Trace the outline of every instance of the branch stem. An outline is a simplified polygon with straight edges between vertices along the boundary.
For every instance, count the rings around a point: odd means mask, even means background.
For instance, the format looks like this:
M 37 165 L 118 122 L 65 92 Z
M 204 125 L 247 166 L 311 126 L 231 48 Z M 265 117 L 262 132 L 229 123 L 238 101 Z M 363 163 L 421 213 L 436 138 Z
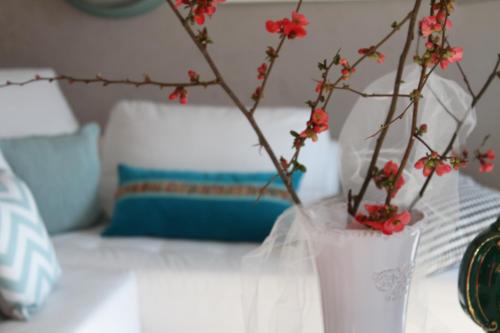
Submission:
M 144 86 L 156 86 L 161 89 L 171 87 L 193 87 L 200 86 L 205 87 L 219 84 L 219 81 L 216 79 L 208 81 L 171 83 L 152 80 L 147 75 L 143 80 L 119 79 L 109 79 L 105 78 L 100 75 L 97 75 L 93 78 L 81 78 L 63 75 L 52 77 L 47 77 L 37 76 L 32 79 L 18 82 L 8 81 L 0 85 L 0 88 L 3 88 L 13 86 L 19 86 L 21 87 L 32 83 L 45 81 L 51 83 L 55 81 L 64 81 L 70 84 L 76 83 L 89 84 L 101 83 L 105 86 L 112 85 L 129 85 L 137 87 Z
M 400 56 L 394 84 L 393 95 L 386 119 L 384 124 L 389 124 L 392 120 L 396 110 L 399 92 L 402 78 L 407 57 L 414 38 L 414 34 L 418 12 L 421 6 L 422 0 L 416 0 L 412 11 L 408 14 L 409 22 L 407 34 L 403 49 Z M 353 202 L 349 202 L 348 208 L 351 215 L 355 216 L 360 206 L 362 200 L 367 190 L 373 175 L 380 152 L 388 132 L 389 127 L 384 127 L 381 132 L 377 140 L 373 155 L 364 180 L 358 193 L 353 198 Z
M 469 115 L 482 97 L 491 84 L 496 75 L 497 72 L 500 67 L 500 53 L 497 58 L 497 61 L 491 73 L 481 88 L 479 93 L 474 97 L 471 103 L 471 107 L 466 111 L 463 117 L 457 124 L 455 131 L 452 136 L 446 148 L 441 155 L 443 157 L 447 156 L 452 150 L 459 133 L 462 127 L 467 119 Z M 435 173 L 435 168 L 425 181 L 418 194 L 413 201 L 409 208 L 412 209 L 424 195 Z
M 253 114 L 257 109 L 262 99 L 265 88 L 276 60 L 277 59 L 287 37 L 286 35 L 282 35 L 278 44 L 278 45 L 275 50 L 274 56 L 270 59 L 269 66 L 262 82 L 262 83 L 259 88 L 260 89 L 260 93 L 258 97 L 256 99 L 253 106 L 251 108 L 249 112 Z M 302 5 L 303 0 L 299 0 L 296 7 L 295 12 L 299 12 Z
M 290 177 L 287 177 L 286 173 L 281 166 L 277 157 L 255 119 L 253 115 L 245 106 L 226 82 L 219 69 L 207 50 L 206 46 L 201 43 L 197 38 L 193 30 L 187 21 L 185 21 L 172 0 L 165 0 L 192 40 L 202 55 L 218 81 L 221 87 L 245 117 L 248 121 L 258 138 L 259 145 L 263 147 L 277 171 L 292 199 L 295 204 L 300 205 L 301 201 L 293 187 Z M 302 0 L 298 1 L 300 5 Z
M 343 90 L 351 92 L 365 98 L 388 97 L 392 97 L 394 96 L 393 94 L 373 93 L 366 93 L 352 88 L 348 85 L 344 85 L 342 86 L 336 87 L 333 89 Z M 411 96 L 410 94 L 399 94 L 399 97 L 408 98 L 412 97 Z

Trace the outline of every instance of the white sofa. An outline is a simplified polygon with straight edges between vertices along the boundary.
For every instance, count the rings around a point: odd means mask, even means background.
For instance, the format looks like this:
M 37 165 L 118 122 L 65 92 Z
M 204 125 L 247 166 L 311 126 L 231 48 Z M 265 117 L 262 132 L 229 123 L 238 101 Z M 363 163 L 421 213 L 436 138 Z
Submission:
M 54 237 L 53 242 L 63 270 L 63 278 L 58 289 L 32 321 L 26 323 L 12 322 L 0 322 L 0 333 L 29 332 L 71 333 L 95 332 L 192 333 L 244 333 L 241 297 L 241 275 L 240 264 L 242 256 L 255 248 L 257 244 L 247 244 L 140 238 L 101 238 L 100 233 L 102 226 L 87 230 L 77 231 Z M 17 128 L 4 132 L 0 129 L 0 136 L 25 135 L 31 131 L 37 134 L 53 134 L 75 131 L 77 124 L 57 85 L 40 83 L 20 89 L 12 88 L 0 90 L 0 105 L 9 104 L 9 109 L 0 109 L 0 119 Z M 466 333 L 481 332 L 466 317 L 459 307 L 456 297 L 456 270 L 435 277 L 431 282 L 432 294 L 430 301 L 436 312 L 452 330 L 446 333 Z M 122 157 L 119 147 L 110 145 L 114 140 L 106 139 L 106 133 L 104 139 L 110 146 L 103 145 L 103 153 L 112 156 L 104 165 L 104 192 L 112 190 L 116 181 L 107 174 Z M 0 72 L 0 80 L 33 76 L 34 70 Z M 321 314 L 318 300 L 315 320 L 308 324 L 308 333 L 321 332 Z M 135 122 L 122 117 L 118 126 L 110 125 L 111 131 L 128 130 L 127 126 L 133 126 Z M 334 176 L 324 195 L 338 187 L 338 180 Z M 133 113 L 141 108 L 141 104 L 131 103 L 127 112 Z M 150 167 L 165 162 L 160 158 L 147 161 Z M 112 203 L 108 194 L 104 203 L 110 210 Z M 248 169 L 255 169 L 255 164 L 248 159 Z M 221 168 L 211 161 L 210 169 Z M 175 156 L 176 150 L 164 152 Z M 251 138 L 240 132 L 244 140 Z M 312 186 L 312 198 L 317 194 Z M 247 152 L 239 159 L 246 160 Z M 129 139 L 136 140 L 132 132 Z M 136 147 L 136 153 L 141 155 L 140 149 Z M 189 115 L 191 110 L 184 110 L 185 114 Z M 21 116 L 11 118 L 14 113 Z M 50 71 L 41 74 L 51 75 Z M 153 113 L 159 110 L 148 110 Z M 161 125 L 157 130 L 162 131 Z
M 138 309 L 137 290 L 135 275 L 127 271 L 86 269 L 79 267 L 65 268 L 63 275 L 56 290 L 47 301 L 41 313 L 37 314 L 27 323 L 14 321 L 0 322 L 0 331 L 11 333 L 64 333 L 118 332 L 127 333 L 141 333 L 141 327 Z

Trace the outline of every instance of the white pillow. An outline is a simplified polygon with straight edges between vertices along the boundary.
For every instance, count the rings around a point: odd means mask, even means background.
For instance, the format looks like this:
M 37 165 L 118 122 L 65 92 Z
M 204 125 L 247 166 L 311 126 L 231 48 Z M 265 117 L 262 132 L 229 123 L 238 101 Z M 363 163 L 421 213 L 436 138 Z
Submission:
M 61 91 L 57 82 L 50 83 L 46 82 L 38 82 L 22 87 L 13 86 L 0 89 L 0 138 L 11 137 L 19 137 L 37 135 L 54 135 L 75 132 L 78 128 L 78 124 L 64 96 Z M 0 83 L 4 83 L 7 81 L 17 82 L 31 79 L 37 74 L 44 76 L 55 76 L 54 70 L 48 69 L 2 69 L 0 72 Z
M 271 171 L 275 170 L 266 153 L 257 147 L 257 137 L 241 113 L 233 107 L 205 107 L 164 105 L 137 101 L 122 101 L 115 106 L 104 134 L 102 149 L 102 196 L 105 210 L 111 215 L 114 203 L 113 199 L 117 184 L 117 164 L 124 163 L 139 167 L 175 170 L 247 172 L 258 171 Z M 337 193 L 339 184 L 338 179 L 338 146 L 329 139 L 328 134 L 323 134 L 318 142 L 314 144 L 308 143 L 301 155 L 301 161 L 307 166 L 308 171 L 303 178 L 299 193 L 306 202 Z M 292 137 L 289 133 L 290 129 L 299 131 L 304 128 L 309 116 L 308 110 L 289 108 L 259 109 L 256 114 L 256 118 L 278 156 L 290 157 L 292 153 Z

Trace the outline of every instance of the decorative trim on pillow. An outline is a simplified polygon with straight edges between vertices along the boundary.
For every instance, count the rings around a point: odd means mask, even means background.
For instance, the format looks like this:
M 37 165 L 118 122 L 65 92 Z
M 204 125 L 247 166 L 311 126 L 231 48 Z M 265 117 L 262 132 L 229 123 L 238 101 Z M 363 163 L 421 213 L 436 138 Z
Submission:
M 250 197 L 263 196 L 269 198 L 275 198 L 285 200 L 290 200 L 290 195 L 286 190 L 270 187 L 262 188 L 262 184 L 248 185 L 235 185 L 229 184 L 225 185 L 215 184 L 193 184 L 171 181 L 154 181 L 152 182 L 137 182 L 125 184 L 119 188 L 116 197 L 118 200 L 128 195 L 137 194 L 161 194 L 181 197 L 182 196 L 190 196 L 194 195 L 203 196 L 209 199 L 217 199 L 217 197 Z

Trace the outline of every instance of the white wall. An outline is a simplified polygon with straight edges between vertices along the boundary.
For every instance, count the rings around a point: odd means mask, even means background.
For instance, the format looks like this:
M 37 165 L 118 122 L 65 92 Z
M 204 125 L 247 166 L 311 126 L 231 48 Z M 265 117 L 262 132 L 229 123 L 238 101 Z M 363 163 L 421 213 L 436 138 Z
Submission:
M 61 73 L 77 75 L 91 75 L 98 72 L 115 77 L 126 75 L 139 78 L 145 71 L 155 78 L 166 80 L 178 80 L 185 77 L 188 68 L 194 68 L 205 74 L 209 73 L 201 58 L 167 7 L 163 6 L 146 15 L 134 19 L 116 20 L 96 18 L 78 11 L 61 0 L 1 0 L 0 5 L 0 67 L 31 66 L 51 66 Z M 341 47 L 347 57 L 354 57 L 358 48 L 369 46 L 387 31 L 391 22 L 404 16 L 412 6 L 411 1 L 391 2 L 365 2 L 313 3 L 304 5 L 304 11 L 311 21 L 309 38 L 288 43 L 276 67 L 276 75 L 271 79 L 265 101 L 267 105 L 299 105 L 312 96 L 317 60 L 328 57 Z M 265 46 L 274 44 L 276 39 L 265 32 L 264 23 L 266 19 L 283 17 L 291 11 L 293 3 L 264 4 L 260 3 L 223 4 L 209 27 L 216 46 L 211 49 L 227 79 L 248 102 L 256 84 L 255 69 L 263 61 Z M 465 48 L 464 67 L 470 75 L 473 86 L 478 89 L 500 52 L 500 1 L 467 3 L 459 6 L 454 16 L 455 27 L 452 33 L 452 42 Z M 65 86 L 64 90 L 81 121 L 98 121 L 103 124 L 112 105 L 121 98 L 144 98 L 166 102 L 166 91 L 120 87 Z M 500 82 L 495 82 L 478 107 L 480 115 L 477 129 L 471 140 L 472 147 L 480 142 L 485 133 L 491 133 L 493 146 L 500 152 Z M 388 58 L 384 65 L 369 63 L 363 64 L 350 84 L 363 89 L 371 80 L 394 69 L 402 39 L 398 37 L 390 42 L 384 50 Z M 339 91 L 330 107 L 332 134 L 337 135 L 356 97 Z M 191 103 L 229 104 L 227 97 L 216 88 L 191 92 Z M 500 188 L 500 165 L 493 175 L 482 176 L 480 181 Z M 447 76 L 460 79 L 453 66 Z

